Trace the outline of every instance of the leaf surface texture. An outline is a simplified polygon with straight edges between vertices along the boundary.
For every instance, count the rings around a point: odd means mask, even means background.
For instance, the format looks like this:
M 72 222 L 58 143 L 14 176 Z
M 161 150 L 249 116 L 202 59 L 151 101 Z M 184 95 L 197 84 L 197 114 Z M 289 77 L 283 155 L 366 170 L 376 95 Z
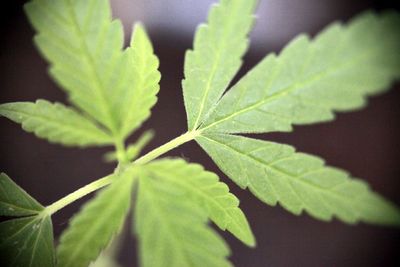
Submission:
M 201 127 L 203 131 L 231 133 L 256 133 L 278 131 L 292 131 L 292 124 L 309 124 L 334 119 L 333 111 L 348 111 L 364 107 L 366 97 L 386 90 L 395 79 L 400 77 L 400 33 L 398 29 L 400 25 L 400 15 L 395 12 L 387 12 L 379 15 L 368 12 L 357 17 L 345 25 L 334 23 L 311 40 L 308 36 L 304 35 L 299 36 L 283 49 L 279 56 L 270 54 L 256 66 L 225 94 L 215 109 Z
M 123 48 L 123 30 L 120 20 L 112 20 L 111 11 L 108 0 L 57 0 L 33 0 L 25 5 L 25 9 L 30 20 L 37 32 L 35 42 L 44 56 L 51 64 L 50 73 L 62 88 L 67 92 L 72 103 L 110 130 L 113 136 L 120 139 L 125 138 L 149 116 L 151 107 L 155 104 L 160 76 L 157 70 L 158 66 L 158 60 L 153 53 L 150 41 L 141 26 L 136 27 L 131 45 L 125 52 Z
M 333 215 L 346 223 L 355 223 L 359 221 L 385 225 L 400 225 L 400 210 L 393 204 L 369 189 L 366 183 L 360 180 L 351 178 L 345 171 L 324 165 L 324 161 L 317 157 L 302 153 L 296 153 L 293 147 L 286 145 L 243 137 L 223 134 L 210 134 L 197 138 L 199 143 L 217 164 L 221 170 L 242 188 L 249 188 L 254 195 L 264 202 L 270 205 L 275 205 L 279 202 L 287 210 L 298 215 L 304 210 L 312 216 L 322 220 L 331 220 Z
M 97 126 L 94 122 L 80 114 L 75 110 L 58 103 L 51 103 L 45 100 L 39 100 L 34 103 L 30 102 L 22 102 L 8 103 L 0 105 L 0 115 L 6 117 L 11 120 L 22 125 L 22 127 L 25 131 L 34 133 L 38 137 L 48 140 L 49 142 L 62 144 L 68 146 L 78 146 L 103 145 L 112 144 L 113 141 L 109 134 Z
M 72 218 L 68 229 L 64 231 L 60 239 L 60 244 L 57 249 L 58 266 L 63 267 L 84 267 L 88 266 L 90 262 L 95 260 L 103 249 L 107 246 L 113 236 L 120 231 L 127 213 L 130 206 L 134 169 L 129 169 L 114 177 L 115 181 L 109 186 L 98 193 L 95 198 L 86 204 L 76 216 Z
M 122 96 L 120 110 L 123 121 L 121 127 L 121 134 L 126 138 L 133 130 L 138 128 L 150 115 L 150 110 L 157 101 L 156 95 L 159 90 L 159 83 L 161 76 L 158 70 L 159 65 L 159 61 L 155 54 L 150 40 L 144 28 L 141 24 L 136 24 L 133 31 L 130 46 L 125 53 L 128 61 L 127 72 L 128 77 L 126 86 L 124 86 L 130 90 L 124 90 Z
M 206 118 L 208 113 L 223 93 L 239 69 L 242 63 L 242 57 L 248 46 L 247 36 L 252 26 L 254 18 L 253 14 L 257 1 L 253 0 L 223 0 L 218 4 L 213 6 L 209 13 L 208 24 L 200 25 L 195 35 L 194 40 L 193 50 L 188 50 L 185 57 L 184 72 L 185 77 L 182 83 L 189 130 L 196 129 L 202 122 Z
M 187 198 L 192 199 L 196 205 L 200 206 L 205 210 L 212 221 L 218 225 L 220 229 L 229 231 L 246 244 L 253 247 L 255 243 L 254 237 L 246 218 L 244 214 L 238 206 L 240 201 L 234 195 L 230 193 L 227 185 L 219 181 L 219 177 L 213 173 L 204 170 L 202 166 L 197 164 L 191 164 L 179 159 L 166 159 L 150 163 L 147 168 L 150 176 L 156 178 L 159 183 L 165 183 L 165 186 L 173 186 L 185 192 Z
M 184 192 L 172 184 L 166 183 L 149 173 L 141 176 L 139 182 L 139 187 L 135 215 L 135 231 L 138 237 L 139 245 L 140 262 L 142 267 L 156 267 L 185 266 L 200 267 L 204 266 L 217 267 L 232 266 L 225 258 L 230 254 L 229 249 L 225 243 L 216 232 L 206 225 L 207 221 L 207 213 L 192 200 L 186 197 Z

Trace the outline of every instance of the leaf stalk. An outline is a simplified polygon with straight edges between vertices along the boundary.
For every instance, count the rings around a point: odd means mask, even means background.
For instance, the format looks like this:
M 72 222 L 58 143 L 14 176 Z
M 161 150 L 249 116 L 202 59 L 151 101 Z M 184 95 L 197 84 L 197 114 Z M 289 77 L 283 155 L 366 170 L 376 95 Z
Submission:
M 43 212 L 47 215 L 52 215 L 66 206 L 79 199 L 91 193 L 112 183 L 115 177 L 112 173 L 91 183 L 71 193 L 48 206 L 46 208 Z M 155 159 L 173 149 L 183 144 L 192 140 L 201 134 L 199 131 L 189 131 L 175 138 L 161 146 L 151 151 L 143 156 L 139 158 L 131 164 L 134 165 L 142 165 L 147 163 Z M 116 147 L 117 151 L 126 155 L 125 149 L 122 142 L 116 142 Z
M 46 208 L 44 211 L 46 214 L 51 215 L 68 205 L 77 200 L 95 191 L 108 185 L 113 181 L 114 175 L 112 174 L 107 176 L 106 176 L 95 181 L 71 193 L 48 206 Z

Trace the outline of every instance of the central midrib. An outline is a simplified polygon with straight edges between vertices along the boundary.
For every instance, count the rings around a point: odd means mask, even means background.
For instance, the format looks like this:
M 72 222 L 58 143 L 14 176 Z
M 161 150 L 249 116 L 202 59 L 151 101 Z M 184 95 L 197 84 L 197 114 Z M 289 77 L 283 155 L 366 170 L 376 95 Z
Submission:
M 321 192 L 324 194 L 328 193 L 336 197 L 343 198 L 347 198 L 353 201 L 357 201 L 357 199 L 354 199 L 345 195 L 338 193 L 334 191 L 331 191 L 332 187 L 327 189 L 314 184 L 307 181 L 303 179 L 295 179 L 301 177 L 296 177 L 291 174 L 287 172 L 262 161 L 250 155 L 248 155 L 230 146 L 225 144 L 206 136 L 202 135 L 201 137 L 202 137 L 212 142 L 216 143 L 225 147 L 240 155 L 244 155 L 258 164 L 259 164 L 264 168 L 269 168 L 274 171 L 282 174 L 297 182 L 301 182 L 303 184 Z M 350 182 L 349 177 L 347 177 L 346 182 Z M 339 185 L 341 185 L 340 184 L 333 186 L 335 187 Z

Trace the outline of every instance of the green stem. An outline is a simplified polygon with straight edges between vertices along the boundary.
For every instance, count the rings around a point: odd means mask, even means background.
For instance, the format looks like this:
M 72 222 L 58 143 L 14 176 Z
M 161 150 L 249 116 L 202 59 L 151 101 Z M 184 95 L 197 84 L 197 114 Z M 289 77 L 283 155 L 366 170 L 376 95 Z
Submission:
M 185 133 L 178 137 L 151 151 L 145 155 L 134 161 L 134 164 L 138 164 L 140 165 L 145 164 L 153 160 L 167 152 L 183 144 L 192 140 L 199 135 L 199 132 L 195 131 L 191 131 Z
M 51 215 L 73 202 L 84 196 L 85 196 L 99 189 L 108 185 L 112 182 L 113 178 L 113 174 L 104 177 L 99 179 L 87 185 L 64 197 L 50 205 L 46 207 L 45 212 L 46 214 Z M 142 165 L 147 163 L 153 160 L 167 152 L 183 144 L 192 140 L 201 133 L 197 131 L 191 131 L 185 133 L 178 137 L 151 151 L 145 155 L 141 157 L 132 163 L 134 165 Z M 116 148 L 125 155 L 126 155 L 124 146 L 122 142 L 116 142 Z M 120 164 L 124 162 L 120 162 Z
M 118 160 L 119 165 L 128 163 L 129 161 L 126 151 L 125 146 L 123 139 L 116 139 L 115 142 L 116 155 Z
M 50 205 L 46 207 L 45 212 L 50 215 L 51 215 L 68 205 L 73 202 L 85 196 L 90 193 L 108 185 L 112 182 L 113 178 L 114 178 L 113 175 L 108 175 L 93 182 L 83 187 L 64 197 Z

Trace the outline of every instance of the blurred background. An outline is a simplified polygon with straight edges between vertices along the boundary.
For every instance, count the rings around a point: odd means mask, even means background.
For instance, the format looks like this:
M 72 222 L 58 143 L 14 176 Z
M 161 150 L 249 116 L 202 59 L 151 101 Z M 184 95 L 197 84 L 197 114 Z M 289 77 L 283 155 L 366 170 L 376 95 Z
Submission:
M 225 177 L 201 149 L 193 141 L 173 151 L 168 155 L 185 157 L 189 161 L 201 162 L 208 170 L 215 171 L 241 200 L 241 207 L 246 213 L 259 243 L 256 249 L 247 248 L 228 234 L 222 233 L 231 246 L 233 254 L 231 258 L 236 267 L 289 266 L 400 266 L 400 230 L 366 225 L 349 226 L 336 221 L 326 223 L 315 220 L 306 215 L 294 216 L 279 207 L 271 207 L 263 204 L 248 192 L 241 190 Z M 347 114 L 339 114 L 335 122 L 306 127 L 295 127 L 295 133 L 277 133 L 261 135 L 256 137 L 295 145 L 298 150 L 322 156 L 331 165 L 347 169 L 356 177 L 362 177 L 376 190 L 400 206 L 399 182 L 400 176 L 400 83 L 396 83 L 390 92 L 371 99 L 370 104 L 365 110 Z M 151 119 L 145 123 L 143 129 L 153 128 L 157 135 L 146 150 L 147 151 L 186 131 L 186 126 L 181 87 L 184 52 L 190 48 L 196 25 L 205 20 L 210 5 L 215 0 L 111 0 L 114 16 L 122 19 L 128 40 L 133 22 L 139 20 L 147 26 L 157 54 L 160 59 L 162 77 L 158 103 L 154 109 Z M 77 149 L 51 145 L 21 130 L 20 126 L 0 117 L 0 170 L 5 172 L 43 204 L 47 205 L 82 186 L 113 171 L 114 165 L 102 163 L 102 155 L 109 149 L 105 148 Z M 239 76 L 251 68 L 266 54 L 272 51 L 277 52 L 292 38 L 300 32 L 316 33 L 333 20 L 346 20 L 366 9 L 380 10 L 393 7 L 395 1 L 327 0 L 261 0 L 257 13 L 257 23 L 251 37 L 252 43 Z M 0 89 L 0 103 L 14 101 L 32 101 L 41 98 L 65 103 L 65 95 L 51 80 L 46 73 L 47 65 L 40 57 L 32 43 L 33 32 L 22 11 L 23 0 L 8 1 L 8 6 L 1 8 Z M 87 198 L 70 205 L 53 217 L 56 236 L 67 226 L 69 218 Z M 128 235 L 120 259 L 125 266 L 137 266 L 135 240 Z M 132 142 L 138 136 L 139 132 L 132 137 Z

